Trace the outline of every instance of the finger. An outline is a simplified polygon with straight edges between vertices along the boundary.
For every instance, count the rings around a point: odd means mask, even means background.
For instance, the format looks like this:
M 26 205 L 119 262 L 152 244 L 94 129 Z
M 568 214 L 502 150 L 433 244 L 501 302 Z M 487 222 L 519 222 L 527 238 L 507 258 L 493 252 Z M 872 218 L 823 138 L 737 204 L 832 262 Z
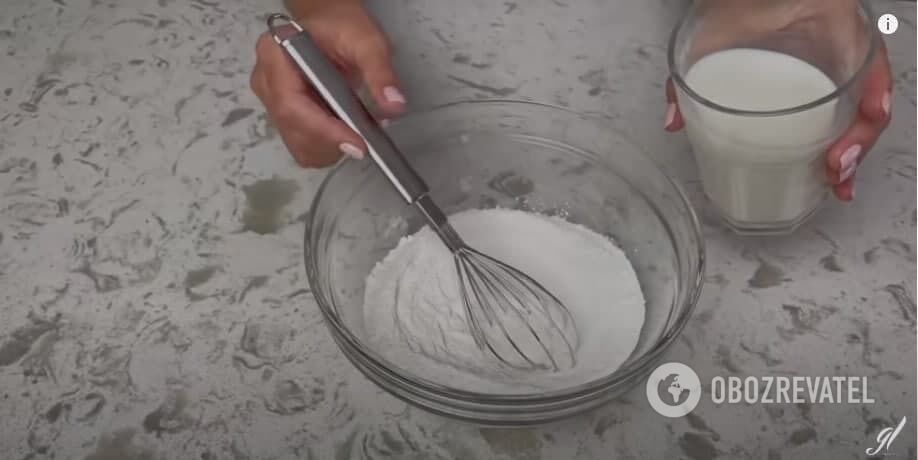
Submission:
M 892 83 L 888 58 L 885 45 L 881 40 L 878 50 L 866 71 L 859 113 L 853 125 L 827 152 L 827 164 L 830 180 L 837 184 L 845 182 L 849 177 L 853 177 L 855 169 L 880 136 L 890 121 L 891 87 Z
M 842 176 L 849 175 L 863 160 L 866 154 L 873 146 L 887 125 L 889 120 L 876 122 L 861 116 L 856 119 L 854 123 L 828 151 L 826 158 L 828 169 Z
M 391 56 L 387 44 L 377 39 L 371 39 L 364 44 L 358 45 L 355 49 L 355 66 L 375 103 L 387 116 L 394 116 L 400 114 L 404 111 L 406 102 L 405 98 L 399 87 L 399 83 L 391 63 Z
M 667 78 L 666 91 L 667 109 L 664 121 L 664 127 L 667 131 L 674 132 L 684 128 L 684 121 L 678 106 L 677 95 L 674 84 L 671 78 Z
M 288 151 L 297 163 L 304 168 L 321 168 L 335 163 L 341 157 L 341 152 L 328 145 L 318 144 L 295 129 L 291 129 L 278 122 L 275 118 L 283 118 L 274 116 L 269 109 L 269 114 L 277 127 L 283 142 Z M 257 63 L 250 79 L 250 85 L 255 93 L 266 107 L 273 107 L 273 100 L 267 75 L 262 68 L 264 63 Z
M 316 144 L 309 136 L 305 136 L 296 132 L 286 131 L 282 131 L 281 136 L 282 140 L 291 155 L 300 166 L 306 168 L 322 168 L 332 165 L 338 161 L 342 153 L 332 146 L 325 144 Z
M 343 123 L 330 115 L 324 107 L 317 100 L 312 89 L 300 74 L 299 71 L 287 56 L 273 41 L 267 42 L 260 39 L 258 53 L 259 64 L 263 69 L 264 79 L 262 93 L 266 93 L 268 112 L 281 131 L 295 132 L 308 138 L 313 147 L 317 149 L 325 149 L 329 146 L 334 146 L 343 153 L 361 159 L 365 151 L 365 146 L 361 138 Z M 295 155 L 300 154 L 292 151 Z
M 284 51 L 273 39 L 270 34 L 261 34 L 256 46 L 257 65 L 261 65 L 264 71 L 269 77 L 271 92 L 303 92 L 309 85 L 299 72 L 297 68 Z
M 842 182 L 852 175 L 860 163 L 865 151 L 865 143 L 869 138 L 872 132 L 868 123 L 858 120 L 848 132 L 829 149 L 826 158 L 828 171 L 830 175 L 829 179 L 834 185 Z
M 329 115 L 325 108 L 305 94 L 274 94 L 275 98 L 272 104 L 273 109 L 269 110 L 280 131 L 294 133 L 308 140 L 309 147 L 317 151 L 321 150 L 336 149 L 341 153 L 359 159 L 364 157 L 366 148 L 362 138 L 337 119 Z
M 267 78 L 260 63 L 256 63 L 255 67 L 250 78 L 250 86 L 252 90 L 262 103 L 262 104 L 267 106 L 267 103 L 270 99 L 269 95 L 270 93 L 267 82 Z
M 890 65 L 885 44 L 882 38 L 876 38 L 880 41 L 877 50 L 865 73 L 860 106 L 860 112 L 871 121 L 880 122 L 887 120 L 891 112 L 892 81 Z
M 855 178 L 852 176 L 843 182 L 833 187 L 833 191 L 836 197 L 840 200 L 844 202 L 848 202 L 853 201 L 855 196 L 854 192 L 855 182 Z
M 294 130 L 283 128 L 276 120 L 275 123 L 283 143 L 293 158 L 303 168 L 319 168 L 328 166 L 335 163 L 340 157 L 342 153 L 327 145 L 318 145 L 307 137 Z M 266 75 L 257 64 L 256 69 L 253 73 L 250 82 L 253 90 L 268 108 L 268 102 L 272 101 Z M 275 118 L 269 110 L 272 120 Z

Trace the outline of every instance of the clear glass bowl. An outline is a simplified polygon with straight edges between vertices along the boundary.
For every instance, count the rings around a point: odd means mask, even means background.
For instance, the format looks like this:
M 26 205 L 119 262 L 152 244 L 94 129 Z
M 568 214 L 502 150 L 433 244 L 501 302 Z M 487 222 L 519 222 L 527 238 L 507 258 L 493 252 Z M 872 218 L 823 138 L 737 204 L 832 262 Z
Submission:
M 702 288 L 704 267 L 704 245 L 696 215 L 681 188 L 648 157 L 608 125 L 561 108 L 526 102 L 504 101 L 482 101 L 451 104 L 407 116 L 386 128 L 431 187 L 433 196 L 449 214 L 472 208 L 516 208 L 560 216 L 611 237 L 625 251 L 635 268 L 646 299 L 646 318 L 636 349 L 623 366 L 600 379 L 558 391 L 508 395 L 476 393 L 428 381 L 394 365 L 361 340 L 365 335 L 362 310 L 365 280 L 372 268 L 405 236 L 425 225 L 413 207 L 407 206 L 371 161 L 343 161 L 330 172 L 314 198 L 305 236 L 306 269 L 311 289 L 337 344 L 350 361 L 371 380 L 398 398 L 437 414 L 485 425 L 528 425 L 565 417 L 599 406 L 641 382 L 687 323 Z

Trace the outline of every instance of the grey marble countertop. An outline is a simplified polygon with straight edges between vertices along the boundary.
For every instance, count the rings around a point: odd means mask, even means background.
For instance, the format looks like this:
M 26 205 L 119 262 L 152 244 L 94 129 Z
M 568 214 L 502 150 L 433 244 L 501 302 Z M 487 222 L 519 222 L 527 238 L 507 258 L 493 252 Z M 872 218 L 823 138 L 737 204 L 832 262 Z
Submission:
M 264 29 L 262 17 L 280 7 L 249 0 L 56 0 L 45 2 L 6 0 L 0 14 L 0 287 L 0 459 L 461 459 L 862 458 L 880 430 L 907 415 L 909 423 L 889 451 L 903 458 L 915 458 L 916 118 L 915 5 L 889 5 L 902 19 L 900 31 L 888 38 L 895 79 L 894 121 L 858 174 L 858 201 L 849 205 L 833 204 L 790 239 L 746 240 L 733 237 L 716 223 L 703 199 L 684 137 L 662 132 L 665 39 L 682 3 L 665 0 L 570 1 L 392 0 L 371 5 L 395 44 L 397 64 L 411 103 L 420 106 L 467 98 L 502 97 L 543 101 L 601 115 L 629 133 L 686 184 L 703 219 L 709 254 L 708 281 L 696 314 L 667 358 L 688 363 L 706 380 L 715 375 L 866 375 L 875 405 L 714 405 L 705 399 L 689 418 L 664 419 L 649 408 L 640 387 L 601 410 L 542 428 L 508 431 L 457 424 L 407 407 L 366 381 L 336 349 L 308 292 L 302 262 L 303 217 L 323 172 L 296 169 L 247 86 L 255 39 Z

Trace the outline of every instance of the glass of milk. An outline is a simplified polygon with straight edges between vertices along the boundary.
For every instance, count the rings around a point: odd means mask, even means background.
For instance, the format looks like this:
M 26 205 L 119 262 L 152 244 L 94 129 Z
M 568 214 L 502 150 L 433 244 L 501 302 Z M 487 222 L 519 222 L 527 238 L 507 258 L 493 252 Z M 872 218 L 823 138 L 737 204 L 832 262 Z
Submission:
M 863 73 L 878 46 L 872 12 L 864 1 L 836 0 L 831 11 L 818 7 L 828 2 L 808 0 L 698 0 L 682 19 L 671 36 L 668 54 L 670 70 L 686 132 L 696 160 L 704 192 L 730 228 L 740 234 L 789 234 L 818 210 L 830 194 L 825 158 L 826 151 L 852 123 L 857 113 Z M 809 2 L 818 6 L 807 8 Z

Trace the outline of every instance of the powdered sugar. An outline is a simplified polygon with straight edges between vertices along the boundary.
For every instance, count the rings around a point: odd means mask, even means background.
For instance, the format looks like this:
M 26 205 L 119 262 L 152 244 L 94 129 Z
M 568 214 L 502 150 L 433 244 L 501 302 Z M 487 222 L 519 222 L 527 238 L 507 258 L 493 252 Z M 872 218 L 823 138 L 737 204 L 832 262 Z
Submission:
M 509 370 L 477 347 L 469 333 L 464 309 L 460 299 L 452 255 L 432 231 L 426 228 L 404 239 L 374 268 L 366 282 L 364 313 L 367 341 L 371 348 L 400 368 L 435 383 L 469 391 L 493 393 L 522 393 L 571 387 L 610 374 L 627 359 L 635 347 L 644 321 L 644 298 L 636 275 L 626 256 L 609 238 L 559 218 L 513 210 L 466 210 L 450 217 L 451 222 L 470 245 L 524 271 L 558 297 L 572 313 L 580 332 L 580 346 L 576 353 L 577 365 L 569 370 L 557 373 Z

